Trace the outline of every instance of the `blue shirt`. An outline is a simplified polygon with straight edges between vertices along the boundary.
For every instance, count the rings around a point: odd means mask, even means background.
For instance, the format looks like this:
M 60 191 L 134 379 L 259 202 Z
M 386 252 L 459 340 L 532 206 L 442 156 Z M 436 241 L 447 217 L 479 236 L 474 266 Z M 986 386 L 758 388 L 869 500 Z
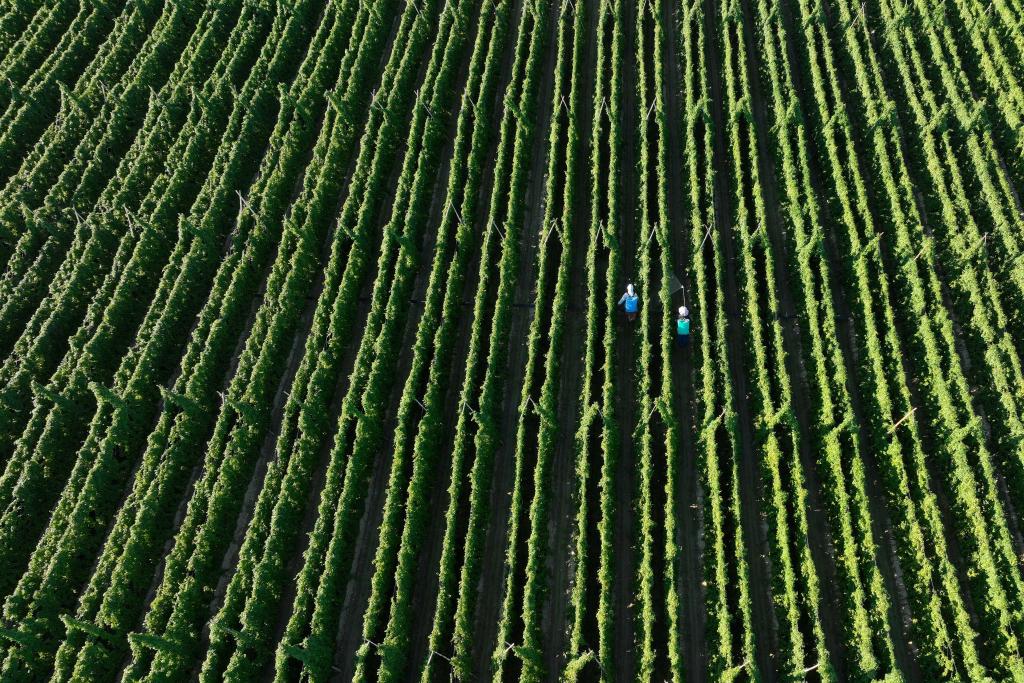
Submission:
M 639 299 L 637 295 L 632 296 L 626 295 L 624 297 L 624 308 L 627 313 L 636 313 L 638 310 L 638 303 Z

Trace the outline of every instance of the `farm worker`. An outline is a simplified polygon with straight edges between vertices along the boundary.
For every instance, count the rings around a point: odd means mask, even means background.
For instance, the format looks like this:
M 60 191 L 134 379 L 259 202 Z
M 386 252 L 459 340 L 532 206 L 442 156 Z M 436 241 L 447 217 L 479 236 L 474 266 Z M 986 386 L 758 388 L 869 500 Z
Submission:
M 676 339 L 677 345 L 681 348 L 685 348 L 689 345 L 690 337 L 690 325 L 689 312 L 687 306 L 681 306 L 678 310 L 679 317 L 676 322 Z
M 618 302 L 618 305 L 624 305 L 627 320 L 634 321 L 637 316 L 639 302 L 639 298 L 635 292 L 634 284 L 628 284 L 626 291 Z

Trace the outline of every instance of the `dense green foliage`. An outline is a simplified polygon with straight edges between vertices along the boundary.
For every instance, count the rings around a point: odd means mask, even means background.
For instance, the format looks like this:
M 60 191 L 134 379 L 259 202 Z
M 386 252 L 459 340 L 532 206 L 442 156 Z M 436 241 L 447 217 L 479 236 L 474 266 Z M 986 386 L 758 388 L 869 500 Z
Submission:
M 18 0 L 0 8 L 0 680 L 29 681 L 617 680 L 1024 681 L 1024 201 L 1024 1 L 992 0 Z M 620 297 L 630 283 L 640 296 L 636 316 L 625 316 Z M 681 306 L 687 306 L 691 336 L 676 338 Z

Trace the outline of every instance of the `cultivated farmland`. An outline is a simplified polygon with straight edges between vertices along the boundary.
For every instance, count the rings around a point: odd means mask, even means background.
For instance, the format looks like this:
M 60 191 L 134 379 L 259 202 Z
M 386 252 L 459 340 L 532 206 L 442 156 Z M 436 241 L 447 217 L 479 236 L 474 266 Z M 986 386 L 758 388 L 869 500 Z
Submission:
M 0 17 L 0 681 L 675 681 L 1024 681 L 1024 0 L 99 0 L 9 0 Z M 620 298 L 632 283 L 640 300 L 630 320 Z M 691 335 L 677 340 L 678 309 L 688 307 Z

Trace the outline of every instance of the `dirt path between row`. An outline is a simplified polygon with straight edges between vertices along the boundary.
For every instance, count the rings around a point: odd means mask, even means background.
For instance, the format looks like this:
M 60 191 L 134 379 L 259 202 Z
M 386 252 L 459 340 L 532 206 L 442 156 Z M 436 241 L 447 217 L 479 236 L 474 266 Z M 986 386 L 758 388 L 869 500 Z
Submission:
M 629 324 L 621 314 L 617 314 L 613 323 L 618 328 L 615 333 L 614 358 L 605 360 L 614 364 L 615 382 L 618 391 L 615 406 L 615 414 L 619 429 L 620 449 L 615 466 L 614 497 L 613 603 L 614 639 L 613 647 L 614 679 L 618 681 L 631 681 L 635 674 L 635 638 L 634 607 L 637 594 L 636 557 L 635 543 L 637 527 L 633 508 L 637 489 L 636 472 L 637 465 L 634 450 L 637 410 L 636 372 L 639 355 L 640 320 Z M 623 291 L 627 283 L 634 282 L 637 274 L 637 235 L 636 196 L 637 186 L 636 147 L 637 143 L 635 106 L 638 82 L 635 61 L 635 43 L 636 6 L 628 0 L 618 0 L 623 4 L 622 63 L 620 110 L 623 116 L 619 124 L 622 133 L 621 164 L 618 170 L 619 188 L 608 188 L 620 192 L 620 215 L 621 239 L 617 248 L 622 250 L 622 274 L 625 280 L 614 285 Z M 653 292 L 637 292 L 648 304 L 653 300 Z

